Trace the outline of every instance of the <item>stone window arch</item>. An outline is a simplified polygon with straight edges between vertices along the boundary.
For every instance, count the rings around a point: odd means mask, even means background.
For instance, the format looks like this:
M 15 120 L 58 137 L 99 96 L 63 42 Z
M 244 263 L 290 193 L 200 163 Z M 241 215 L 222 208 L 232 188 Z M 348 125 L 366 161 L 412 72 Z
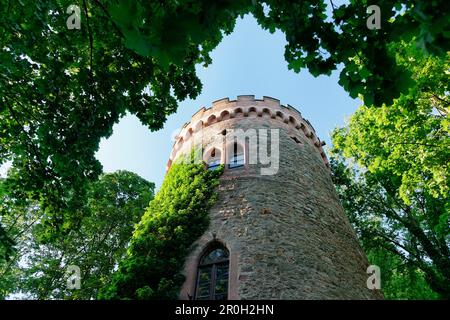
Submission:
M 228 300 L 229 268 L 229 251 L 221 243 L 214 243 L 200 258 L 197 270 L 197 277 L 195 295 L 195 300 Z
M 245 150 L 243 145 L 237 142 L 234 142 L 233 144 L 229 146 L 228 151 L 228 168 L 231 169 L 241 167 L 245 165 Z
M 206 153 L 205 159 L 206 165 L 207 163 L 208 170 L 215 170 L 220 166 L 221 162 L 221 150 L 217 148 L 213 147 Z

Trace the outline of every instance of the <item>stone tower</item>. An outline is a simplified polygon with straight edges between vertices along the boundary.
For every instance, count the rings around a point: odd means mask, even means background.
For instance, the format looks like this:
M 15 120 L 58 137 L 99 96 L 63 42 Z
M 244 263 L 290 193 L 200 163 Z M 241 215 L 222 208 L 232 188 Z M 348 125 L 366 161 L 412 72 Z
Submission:
M 238 96 L 236 100 L 223 99 L 213 102 L 212 107 L 207 109 L 203 108 L 194 114 L 190 122 L 184 125 L 174 145 L 167 167 L 180 155 L 188 153 L 195 146 L 202 146 L 204 162 L 212 169 L 220 163 L 226 165 L 218 190 L 218 199 L 210 211 L 210 227 L 195 244 L 185 263 L 184 272 L 186 279 L 180 294 L 180 299 L 376 299 L 382 297 L 379 290 L 369 290 L 366 283 L 368 262 L 344 213 L 331 179 L 328 160 L 322 148 L 323 144 L 310 124 L 294 107 L 280 105 L 280 101 L 266 96 L 261 101 L 252 96 Z M 261 150 L 270 152 L 271 164 L 262 156 Z M 244 139 L 236 139 L 236 132 L 244 133 Z M 256 135 L 259 146 L 254 145 Z M 262 171 L 270 167 L 274 170 Z

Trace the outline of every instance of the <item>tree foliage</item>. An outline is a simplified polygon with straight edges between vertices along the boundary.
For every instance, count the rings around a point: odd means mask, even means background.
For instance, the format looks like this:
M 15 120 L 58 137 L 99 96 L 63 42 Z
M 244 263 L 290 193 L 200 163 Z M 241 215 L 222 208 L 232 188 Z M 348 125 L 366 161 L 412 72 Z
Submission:
M 296 72 L 306 67 L 313 75 L 328 74 L 342 64 L 340 83 L 354 98 L 360 93 L 367 105 L 389 102 L 412 86 L 408 71 L 397 64 L 388 49 L 393 42 L 413 40 L 422 50 L 441 57 L 449 48 L 449 21 L 446 16 L 447 0 L 381 0 L 377 2 L 381 9 L 381 30 L 370 30 L 366 27 L 368 0 L 351 0 L 339 6 L 330 1 L 332 15 L 328 17 L 325 0 L 297 0 L 288 2 L 277 0 L 232 0 L 220 1 L 192 0 L 177 1 L 141 0 L 88 0 L 18 1 L 2 0 L 0 8 L 0 165 L 10 160 L 14 169 L 7 178 L 16 197 L 28 197 L 39 202 L 46 213 L 45 219 L 49 229 L 62 233 L 62 225 L 76 226 L 78 217 L 72 215 L 73 209 L 81 205 L 87 182 L 95 180 L 102 170 L 94 155 L 101 139 L 111 135 L 113 125 L 127 112 L 134 114 L 153 131 L 161 128 L 168 115 L 176 111 L 178 102 L 188 97 L 195 98 L 202 88 L 195 71 L 195 64 L 211 64 L 210 52 L 220 43 L 224 34 L 232 33 L 237 17 L 250 13 L 254 15 L 261 26 L 272 32 L 278 29 L 285 33 L 287 42 L 285 57 L 289 67 Z M 65 11 L 73 4 L 79 5 L 81 16 L 81 29 L 68 29 L 66 23 L 72 13 Z
M 412 263 L 405 262 L 402 258 L 395 254 L 382 248 L 367 248 L 366 254 L 371 264 L 379 266 L 381 271 L 381 287 L 385 299 L 394 300 L 430 300 L 439 299 L 439 295 L 431 289 L 426 280 L 424 272 Z
M 75 2 L 71 0 L 45 1 L 11 1 L 3 0 L 0 5 L 0 164 L 11 161 L 13 169 L 8 174 L 8 189 L 14 198 L 30 198 L 38 202 L 45 213 L 44 219 L 48 227 L 54 234 L 63 233 L 63 228 L 75 228 L 81 217 L 74 214 L 84 202 L 86 183 L 94 181 L 101 172 L 101 165 L 94 155 L 99 146 L 100 139 L 109 137 L 112 133 L 112 127 L 127 112 L 135 115 L 152 130 L 160 129 L 168 115 L 176 111 L 178 100 L 196 97 L 202 87 L 195 73 L 195 62 L 198 58 L 194 52 L 178 65 L 173 64 L 164 68 L 151 57 L 143 57 L 124 47 L 121 35 L 109 19 L 100 2 L 88 1 L 77 1 L 82 11 L 82 29 L 69 30 L 66 25 L 67 16 L 66 9 Z
M 448 76 L 449 65 L 447 60 L 423 56 L 411 46 L 405 43 L 394 48 L 397 52 L 400 64 L 408 64 L 418 86 L 406 94 L 402 94 L 391 106 L 384 105 L 379 108 L 360 107 L 351 118 L 347 127 L 336 130 L 333 135 L 335 158 L 333 162 L 335 182 L 347 213 L 354 224 L 366 249 L 371 250 L 381 248 L 396 255 L 405 264 L 422 272 L 430 288 L 445 298 L 450 298 L 450 203 L 449 199 L 450 175 L 448 159 L 450 159 L 450 145 L 448 116 L 450 105 L 448 98 L 449 87 Z
M 409 41 L 414 38 L 416 45 L 426 52 L 443 57 L 450 48 L 449 22 L 444 8 L 448 8 L 447 1 L 424 1 L 384 0 L 376 2 L 381 11 L 380 21 L 381 29 L 372 30 L 367 27 L 367 20 L 371 14 L 366 11 L 372 2 L 364 0 L 350 0 L 339 6 L 335 6 L 333 1 L 317 0 L 300 0 L 292 1 L 270 0 L 241 0 L 213 2 L 204 0 L 190 1 L 145 1 L 120 0 L 108 6 L 111 18 L 123 35 L 127 47 L 142 55 L 155 57 L 161 64 L 180 63 L 188 55 L 191 47 L 198 48 L 208 63 L 208 53 L 221 39 L 222 32 L 228 33 L 232 31 L 236 17 L 249 13 L 254 15 L 262 27 L 272 32 L 279 30 L 285 33 L 287 42 L 285 50 L 285 57 L 290 69 L 298 72 L 305 67 L 314 75 L 329 74 L 340 64 L 344 65 L 340 78 L 340 84 L 354 97 L 362 95 L 367 105 L 387 103 L 412 86 L 407 70 L 398 66 L 388 48 L 390 44 L 401 41 Z M 327 3 L 333 9 L 330 17 L 327 12 Z
M 42 227 L 43 212 L 37 203 L 18 203 L 7 196 L 2 197 L 3 222 L 10 237 L 16 241 L 16 252 L 9 261 L 0 264 L 0 296 L 19 295 L 19 297 L 44 299 L 92 299 L 96 297 L 97 291 L 108 283 L 116 265 L 124 255 L 135 225 L 140 219 L 149 202 L 153 198 L 154 184 L 146 181 L 135 174 L 125 171 L 116 172 L 102 175 L 99 180 L 89 185 L 86 204 L 81 208 L 83 217 L 78 228 L 70 230 L 64 238 L 58 241 L 44 242 L 46 229 Z M 81 268 L 81 288 L 76 290 L 67 289 L 67 268 L 70 264 Z
M 148 208 L 134 232 L 126 258 L 121 261 L 118 272 L 116 272 L 110 284 L 101 291 L 98 299 L 176 299 L 184 279 L 180 272 L 193 243 L 206 231 L 209 223 L 208 212 L 216 198 L 215 190 L 218 183 L 218 177 L 222 173 L 222 169 L 211 171 L 205 169 L 204 165 L 192 163 L 177 163 L 172 165 L 166 176 L 161 188 Z

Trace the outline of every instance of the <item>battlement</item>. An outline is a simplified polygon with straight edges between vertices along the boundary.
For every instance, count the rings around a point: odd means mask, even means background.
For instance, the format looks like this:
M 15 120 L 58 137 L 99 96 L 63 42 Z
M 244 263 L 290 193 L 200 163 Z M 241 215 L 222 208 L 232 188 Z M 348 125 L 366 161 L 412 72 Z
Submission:
M 225 98 L 214 101 L 209 108 L 202 107 L 192 116 L 191 121 L 184 124 L 182 129 L 176 138 L 169 161 L 168 167 L 176 156 L 177 152 L 188 139 L 196 132 L 203 128 L 219 122 L 238 117 L 269 117 L 275 121 L 279 121 L 303 133 L 318 150 L 322 158 L 325 165 L 329 168 L 329 163 L 322 147 L 324 144 L 317 136 L 314 129 L 308 120 L 302 117 L 301 113 L 295 108 L 289 105 L 281 105 L 279 100 L 271 97 L 265 96 L 261 99 L 255 99 L 255 95 L 240 95 L 234 100 L 230 100 L 229 98 Z

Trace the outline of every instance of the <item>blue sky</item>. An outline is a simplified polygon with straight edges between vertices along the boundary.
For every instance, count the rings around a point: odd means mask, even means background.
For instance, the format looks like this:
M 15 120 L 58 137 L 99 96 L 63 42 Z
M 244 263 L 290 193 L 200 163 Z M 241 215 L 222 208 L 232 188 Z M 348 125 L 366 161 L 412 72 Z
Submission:
M 112 172 L 116 170 L 129 170 L 156 184 L 157 188 L 161 185 L 165 172 L 165 168 L 173 142 L 173 135 L 200 107 L 209 107 L 213 101 L 226 97 L 233 99 L 238 95 L 251 94 L 258 98 L 269 96 L 279 99 L 282 104 L 289 104 L 299 110 L 305 118 L 311 122 L 320 138 L 330 145 L 330 133 L 335 127 L 344 125 L 344 121 L 354 112 L 361 102 L 352 98 L 337 84 L 339 73 L 335 72 L 330 76 L 313 77 L 306 69 L 297 74 L 288 70 L 284 55 L 285 37 L 283 33 L 277 32 L 273 34 L 261 29 L 253 17 L 248 15 L 238 20 L 234 32 L 225 38 L 212 53 L 213 63 L 207 68 L 197 66 L 198 75 L 203 84 L 202 93 L 194 100 L 186 100 L 180 103 L 177 113 L 170 116 L 162 129 L 156 132 L 152 132 L 140 123 L 136 117 L 128 115 L 115 125 L 113 135 L 108 139 L 103 139 L 96 156 L 101 162 L 105 172 Z

